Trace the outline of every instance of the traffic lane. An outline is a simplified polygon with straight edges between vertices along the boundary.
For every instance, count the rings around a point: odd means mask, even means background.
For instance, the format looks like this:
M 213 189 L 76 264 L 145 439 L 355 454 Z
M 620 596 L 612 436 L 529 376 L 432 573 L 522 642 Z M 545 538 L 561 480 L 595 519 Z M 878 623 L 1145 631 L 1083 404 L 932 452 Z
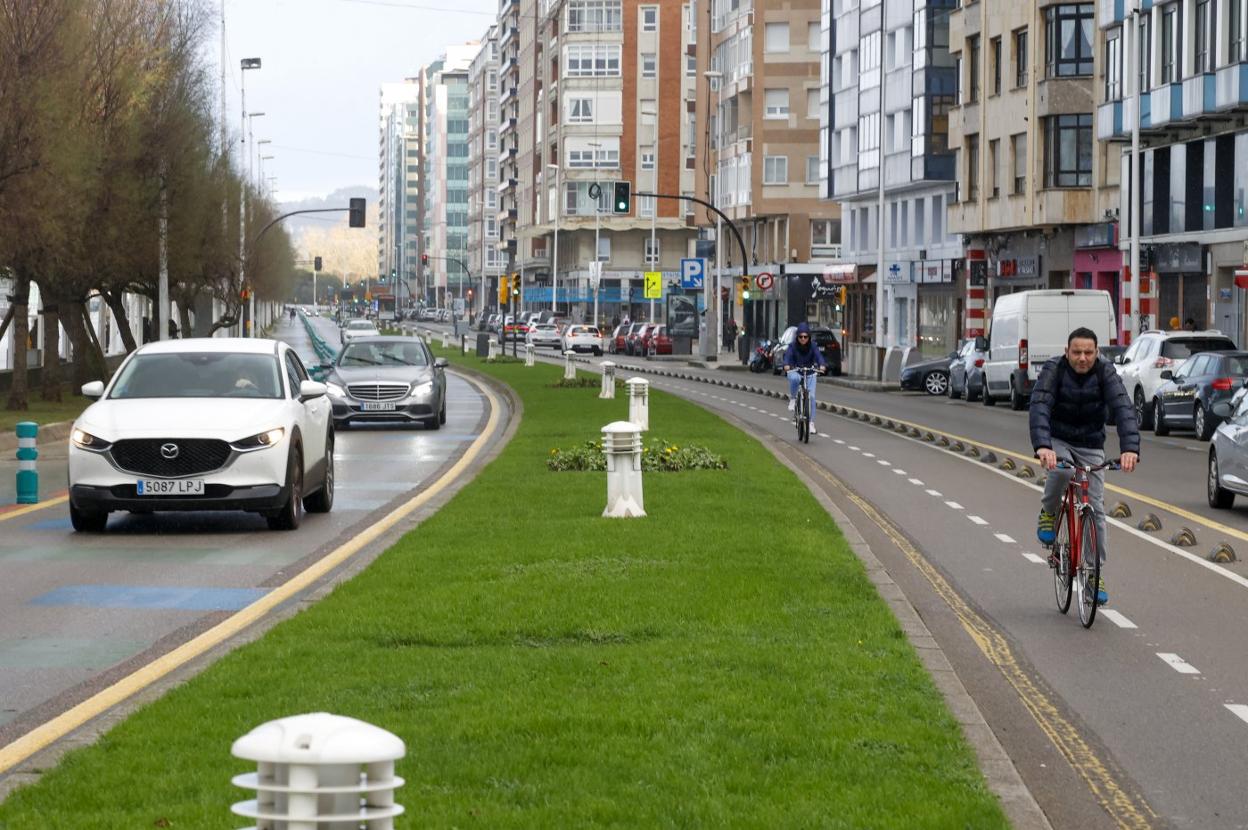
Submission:
M 1225 704 L 1248 703 L 1247 668 L 1236 625 L 1248 607 L 1245 589 L 1115 527 L 1110 530 L 1110 562 L 1107 575 L 1119 624 L 1102 615 L 1092 632 L 1084 632 L 1072 615 L 1059 615 L 1054 606 L 1051 572 L 1033 539 L 1039 492 L 985 465 L 862 423 L 820 414 L 818 424 L 833 435 L 816 437 L 809 452 L 853 489 L 888 514 L 981 611 L 1008 635 L 1048 684 L 1144 788 L 1153 806 L 1179 824 L 1202 827 L 1237 826 L 1242 802 L 1234 782 L 1243 776 L 1242 744 L 1248 728 Z M 760 407 L 751 395 L 698 389 L 699 384 L 676 389 L 729 410 L 790 442 L 793 431 L 782 402 Z
M 263 517 L 239 512 L 113 514 L 104 534 L 74 534 L 64 505 L 5 521 L 0 543 L 0 743 L 4 737 L 3 722 L 16 721 L 62 694 L 90 684 L 101 672 L 155 648 L 168 651 L 170 637 L 183 640 L 219 617 L 245 606 L 412 495 L 456 459 L 479 434 L 487 414 L 485 400 L 465 379 L 448 375 L 448 424 L 436 431 L 408 426 L 374 427 L 337 432 L 335 454 L 337 486 L 334 509 L 329 514 L 305 515 L 301 529 L 291 533 L 269 531 Z

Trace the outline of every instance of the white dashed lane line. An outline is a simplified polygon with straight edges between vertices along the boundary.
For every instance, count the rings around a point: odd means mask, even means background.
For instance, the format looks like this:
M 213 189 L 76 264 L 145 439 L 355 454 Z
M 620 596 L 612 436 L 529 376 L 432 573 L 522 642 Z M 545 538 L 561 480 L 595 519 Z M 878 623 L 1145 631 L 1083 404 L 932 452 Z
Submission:
M 1100 613 L 1120 628 L 1125 629 L 1137 629 L 1136 625 L 1122 614 L 1114 610 L 1106 608 L 1102 608 Z
M 1248 705 L 1242 704 L 1225 704 L 1226 708 L 1246 723 L 1248 723 Z
M 866 452 L 863 452 L 862 454 L 864 458 L 873 458 L 876 456 L 872 453 Z
M 834 442 L 840 445 L 845 445 L 846 443 L 844 440 L 840 439 L 834 439 Z
M 963 506 L 955 501 L 946 501 L 945 504 L 949 507 L 954 510 L 964 510 Z
M 1157 656 L 1176 671 L 1182 674 L 1200 674 L 1200 671 L 1185 661 L 1178 655 L 1174 653 L 1157 653 Z
M 891 466 L 891 463 L 886 460 L 882 459 L 878 459 L 877 464 L 887 467 Z
M 908 481 L 913 485 L 921 487 L 926 486 L 922 480 L 915 478 L 909 478 Z
M 987 525 L 989 523 L 981 517 L 974 515 L 968 515 L 967 518 L 975 524 L 981 526 Z
M 1029 561 L 1035 564 L 1047 564 L 1047 560 L 1031 552 L 1025 552 L 1021 555 Z
M 942 493 L 936 490 L 932 489 L 926 489 L 925 492 L 929 495 L 936 498 L 940 498 L 944 495 Z
M 894 467 L 893 472 L 898 475 L 904 476 L 906 475 L 906 471 L 899 468 L 895 468 Z
M 1000 533 L 995 533 L 994 536 L 1000 541 L 1006 544 L 1016 544 L 1016 540 L 1006 534 Z

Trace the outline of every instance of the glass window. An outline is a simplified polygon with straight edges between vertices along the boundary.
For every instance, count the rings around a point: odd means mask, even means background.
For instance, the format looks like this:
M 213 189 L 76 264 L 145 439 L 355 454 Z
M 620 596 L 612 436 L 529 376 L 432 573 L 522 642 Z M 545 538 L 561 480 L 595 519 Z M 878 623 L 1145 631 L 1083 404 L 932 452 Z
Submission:
M 1049 77 L 1091 76 L 1093 69 L 1094 3 L 1079 3 L 1050 6 L 1045 10 L 1046 22 L 1046 62 Z
M 1014 31 L 1015 87 L 1025 87 L 1028 82 L 1028 32 L 1025 28 Z
M 764 118 L 771 119 L 783 119 L 789 117 L 789 89 L 765 89 L 764 94 L 765 109 Z
M 788 22 L 765 23 L 765 37 L 764 52 L 769 53 L 786 53 L 790 51 L 790 29 Z
M 617 32 L 622 30 L 621 0 L 569 0 L 565 18 L 566 32 Z
M 655 152 L 642 152 L 640 158 L 640 168 L 643 170 L 651 170 L 655 169 Z
M 808 25 L 808 50 L 815 53 L 821 52 L 820 25 L 818 22 L 810 22 Z
M 1160 36 L 1161 60 L 1161 74 L 1160 83 L 1165 84 L 1173 83 L 1179 79 L 1176 73 L 1176 24 L 1178 19 L 1177 10 L 1177 5 L 1171 5 L 1163 10 Z
M 820 160 L 819 156 L 807 156 L 806 171 L 806 178 L 805 180 L 807 184 L 817 184 L 819 181 L 820 165 Z
M 1151 38 L 1149 33 L 1151 24 L 1151 16 L 1141 15 L 1139 19 L 1139 56 L 1140 64 L 1137 70 L 1139 88 L 1143 93 L 1151 88 Z
M 1002 90 L 1002 41 L 1000 37 L 991 39 L 991 60 L 992 82 L 992 95 L 999 95 Z
M 967 80 L 968 98 L 968 103 L 975 103 L 979 101 L 980 79 L 980 37 L 976 35 L 967 38 L 967 68 L 968 76 Z
M 600 236 L 597 243 L 597 259 L 604 262 L 609 261 L 611 257 L 611 236 Z
M 1106 35 L 1104 61 L 1104 101 L 1108 102 L 1122 100 L 1123 96 L 1122 73 L 1122 28 L 1118 27 L 1108 31 Z
M 1197 74 L 1213 72 L 1213 57 L 1211 48 L 1212 34 L 1210 30 L 1212 20 L 1210 0 L 1197 0 L 1195 8 L 1195 70 Z
M 651 239 L 651 237 L 647 236 L 644 243 L 644 248 L 645 264 L 652 266 L 657 266 L 660 260 L 661 248 L 661 240 L 657 238 Z
M 1046 119 L 1045 187 L 1091 187 L 1093 143 L 1091 114 L 1053 116 Z
M 568 98 L 568 114 L 567 119 L 568 123 L 592 123 L 594 119 L 593 114 L 593 106 L 594 100 L 591 98 L 578 98 Z
M 1026 189 L 1027 153 L 1027 133 L 1021 133 L 1011 136 L 1013 158 L 1013 186 L 1012 193 L 1016 195 L 1024 194 Z
M 126 362 L 109 395 L 110 399 L 162 398 L 228 398 L 239 397 L 277 399 L 283 397 L 278 361 L 273 354 L 259 354 L 212 352 L 183 352 L 139 355 Z
M 642 31 L 647 32 L 655 32 L 658 28 L 658 8 L 655 6 L 645 6 L 641 8 Z
M 764 156 L 764 169 L 763 184 L 788 184 L 788 156 Z
M 818 120 L 820 117 L 820 91 L 817 89 L 807 89 L 807 98 L 806 117 L 813 120 Z
M 989 173 L 990 197 L 994 198 L 998 197 L 1000 193 L 999 184 L 999 170 L 998 166 L 999 156 L 999 139 L 993 139 L 989 141 L 989 150 L 987 162 L 989 167 L 988 171 Z
M 655 78 L 657 75 L 657 56 L 653 53 L 643 53 L 641 56 L 641 74 L 643 78 Z
M 1229 52 L 1228 59 L 1229 63 L 1236 63 L 1244 60 L 1244 46 L 1245 38 L 1243 29 L 1245 18 L 1245 5 L 1248 4 L 1248 0 L 1230 0 L 1227 8 L 1228 18 L 1227 35 Z
M 966 140 L 967 156 L 967 163 L 968 199 L 974 201 L 978 199 L 979 191 L 979 134 L 968 135 Z

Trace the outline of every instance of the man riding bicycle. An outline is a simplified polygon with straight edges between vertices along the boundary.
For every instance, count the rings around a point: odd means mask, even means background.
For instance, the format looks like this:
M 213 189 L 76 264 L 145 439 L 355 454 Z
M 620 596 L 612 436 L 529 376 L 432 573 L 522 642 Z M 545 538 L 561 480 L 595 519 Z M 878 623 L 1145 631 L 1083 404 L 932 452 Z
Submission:
M 1117 428 L 1122 469 L 1131 473 L 1138 460 L 1140 438 L 1133 406 L 1112 364 L 1099 356 L 1097 336 L 1091 329 L 1080 327 L 1070 333 L 1065 354 L 1045 362 L 1031 394 L 1029 422 L 1031 440 L 1036 456 L 1048 473 L 1039 514 L 1037 537 L 1046 546 L 1054 543 L 1057 516 L 1063 496 L 1074 469 L 1057 467 L 1058 461 L 1095 466 L 1104 462 L 1106 411 L 1112 412 Z M 1097 535 L 1098 559 L 1104 563 L 1106 530 L 1103 505 L 1104 473 L 1096 470 L 1090 474 L 1089 499 L 1094 512 Z M 1108 597 L 1102 577 L 1097 594 L 1097 604 L 1106 604 Z
M 825 372 L 827 367 L 824 357 L 813 341 L 808 323 L 803 322 L 798 324 L 794 340 L 787 348 L 783 357 L 783 368 L 789 378 L 789 411 L 794 411 L 798 388 L 802 380 L 802 374 L 795 370 L 799 368 L 814 369 L 819 373 Z M 816 374 L 807 374 L 806 383 L 809 394 L 810 410 L 809 414 L 810 420 L 809 425 L 811 434 L 815 432 L 814 418 Z

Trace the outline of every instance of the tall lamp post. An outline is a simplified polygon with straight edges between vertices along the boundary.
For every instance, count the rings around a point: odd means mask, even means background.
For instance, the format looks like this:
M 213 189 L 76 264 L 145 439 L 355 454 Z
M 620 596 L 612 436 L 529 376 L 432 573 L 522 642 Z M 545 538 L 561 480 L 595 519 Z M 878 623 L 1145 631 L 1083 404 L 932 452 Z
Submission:
M 1132 32 L 1130 50 L 1134 113 L 1131 123 L 1131 157 L 1129 191 L 1130 200 L 1129 217 L 1131 234 L 1130 251 L 1130 310 L 1126 342 L 1130 344 L 1141 330 L 1140 299 L 1140 186 L 1142 179 L 1139 163 L 1140 155 L 1140 121 L 1142 66 L 1141 68 L 1140 20 L 1141 12 L 1139 0 L 1134 0 L 1131 5 Z
M 237 291 L 241 293 L 246 285 L 246 194 L 247 182 L 244 182 L 240 190 L 239 215 L 239 278 Z M 240 140 L 244 145 L 243 150 L 248 151 L 247 113 L 245 101 L 245 88 L 246 70 L 261 69 L 261 59 L 257 57 L 240 59 L 240 102 L 241 106 L 240 131 Z M 244 337 L 247 333 L 244 327 L 240 305 L 239 324 L 239 334 Z
M 264 117 L 265 111 L 247 112 L 247 124 L 248 140 L 251 146 L 248 162 L 248 183 L 254 182 L 254 161 L 256 153 L 256 144 L 253 138 L 253 119 L 257 117 Z M 248 291 L 248 336 L 256 338 L 255 305 L 255 291 Z M 264 190 L 261 182 L 260 190 Z
M 558 264 L 560 217 L 562 210 L 562 198 L 560 182 L 560 177 L 561 170 L 560 165 L 547 163 L 546 168 L 555 171 L 555 186 L 554 225 L 551 279 L 552 279 L 552 315 L 558 315 Z
M 718 351 L 717 344 L 722 327 L 720 323 L 722 280 L 721 232 L 722 228 L 721 220 L 717 215 L 715 243 L 716 259 L 715 281 L 704 279 L 704 300 L 707 318 L 707 340 L 702 349 L 703 356 L 712 360 Z M 710 99 L 713 82 L 722 81 L 723 73 L 717 70 L 708 70 L 703 73 L 707 83 L 708 112 L 706 150 L 704 158 L 709 161 L 712 141 L 710 126 Z M 709 168 L 704 168 L 707 185 L 707 199 L 713 203 L 717 201 L 716 194 L 711 193 Z M 714 123 L 719 123 L 718 117 Z

